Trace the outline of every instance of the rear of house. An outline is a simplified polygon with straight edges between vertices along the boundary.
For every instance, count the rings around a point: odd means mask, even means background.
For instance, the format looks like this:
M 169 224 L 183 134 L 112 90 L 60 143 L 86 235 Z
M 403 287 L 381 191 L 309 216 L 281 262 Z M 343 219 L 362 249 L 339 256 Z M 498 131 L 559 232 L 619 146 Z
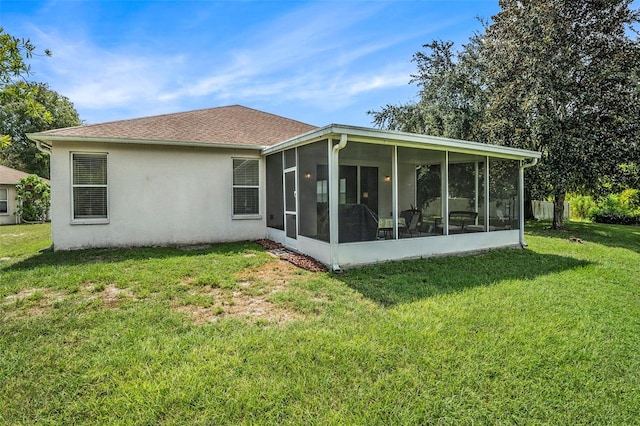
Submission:
M 313 256 L 334 268 L 388 260 L 523 244 L 522 194 L 525 168 L 536 163 L 539 153 L 465 141 L 332 124 L 321 128 L 240 106 L 232 106 L 50 131 L 29 135 L 51 158 L 53 242 L 56 250 L 96 247 L 179 245 L 271 238 L 294 250 Z
M 113 247 L 193 244 L 256 239 L 264 237 L 264 166 L 261 151 L 264 147 L 311 130 L 313 126 L 240 106 L 232 106 L 55 130 L 30 135 L 51 157 L 52 215 L 52 233 L 55 250 L 63 250 L 96 247 Z

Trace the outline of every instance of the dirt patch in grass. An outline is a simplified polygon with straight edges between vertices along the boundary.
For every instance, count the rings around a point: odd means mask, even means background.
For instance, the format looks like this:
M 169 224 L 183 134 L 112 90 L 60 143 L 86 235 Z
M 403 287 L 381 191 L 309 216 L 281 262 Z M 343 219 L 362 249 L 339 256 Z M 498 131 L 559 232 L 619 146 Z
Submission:
M 182 279 L 177 288 L 168 284 L 166 290 L 160 287 L 155 291 L 147 292 L 145 297 L 138 296 L 134 285 L 123 289 L 115 284 L 88 281 L 80 282 L 75 288 L 63 290 L 55 290 L 48 288 L 31 288 L 22 290 L 18 293 L 0 297 L 0 307 L 6 317 L 23 318 L 51 313 L 57 303 L 86 304 L 93 309 L 116 310 L 129 302 L 150 303 L 169 303 L 172 309 L 189 314 L 195 324 L 203 324 L 230 318 L 239 319 L 253 323 L 264 322 L 274 324 L 282 324 L 295 320 L 305 319 L 320 312 L 301 308 L 315 303 L 315 295 L 296 285 L 295 281 L 303 280 L 311 274 L 283 259 L 273 259 L 259 266 L 242 269 L 227 279 L 223 284 L 203 285 L 193 276 Z M 253 253 L 246 253 L 247 257 L 257 256 Z
M 288 262 L 283 260 L 277 260 L 272 262 L 268 262 L 255 269 L 248 269 L 237 275 L 237 277 L 241 282 L 240 286 L 247 286 L 253 282 L 259 282 L 267 284 L 270 288 L 287 285 L 293 277 L 299 276 L 301 272 L 299 268 Z
M 238 283 L 237 288 L 233 289 L 204 286 L 193 287 L 189 295 L 206 295 L 215 301 L 209 306 L 204 306 L 194 303 L 175 301 L 172 305 L 174 309 L 190 314 L 195 324 L 203 324 L 217 321 L 224 318 L 237 318 L 247 320 L 251 322 L 266 321 L 272 323 L 283 324 L 293 320 L 304 319 L 307 315 L 296 310 L 270 301 L 269 297 L 276 293 L 292 288 L 291 283 L 292 279 L 299 277 L 302 271 L 294 265 L 282 260 L 276 260 L 262 265 L 256 268 L 244 270 L 236 276 Z M 189 285 L 189 281 L 184 281 L 183 284 Z
M 129 289 L 121 289 L 111 285 L 106 287 L 100 292 L 100 296 L 102 303 L 105 307 L 114 308 L 119 307 L 124 301 L 129 300 L 138 300 Z
M 14 294 L 7 295 L 0 300 L 0 306 L 5 312 L 6 317 L 10 318 L 23 317 L 38 317 L 48 312 L 54 303 L 64 299 L 65 294 L 45 288 L 29 288 Z
M 223 290 L 214 288 L 212 294 L 216 295 L 216 302 L 213 306 L 207 307 L 192 305 L 184 305 L 174 304 L 174 309 L 178 311 L 190 314 L 195 324 L 202 324 L 214 322 L 224 318 L 237 318 L 246 320 L 252 322 L 257 322 L 261 320 L 272 323 L 283 324 L 292 320 L 303 319 L 304 315 L 294 310 L 283 308 L 269 301 L 263 297 L 243 294 L 241 291 L 236 291 L 229 295 Z
M 95 284 L 91 282 L 86 282 L 81 284 L 81 289 L 80 294 L 90 300 L 95 300 L 97 299 L 101 301 L 102 306 L 113 309 L 120 307 L 123 302 L 133 300 L 138 300 L 138 298 L 134 295 L 130 289 L 124 288 L 120 288 L 113 284 Z
M 113 285 L 103 286 L 96 286 L 91 283 L 83 283 L 80 287 L 80 291 L 71 293 L 66 293 L 46 288 L 33 288 L 25 289 L 17 293 L 8 295 L 0 299 L 0 307 L 4 310 L 7 317 L 17 318 L 18 317 L 36 317 L 49 313 L 55 304 L 69 299 L 74 298 L 78 301 L 82 301 L 99 299 L 104 308 L 115 309 L 119 307 L 125 301 L 137 299 L 130 290 L 117 288 Z

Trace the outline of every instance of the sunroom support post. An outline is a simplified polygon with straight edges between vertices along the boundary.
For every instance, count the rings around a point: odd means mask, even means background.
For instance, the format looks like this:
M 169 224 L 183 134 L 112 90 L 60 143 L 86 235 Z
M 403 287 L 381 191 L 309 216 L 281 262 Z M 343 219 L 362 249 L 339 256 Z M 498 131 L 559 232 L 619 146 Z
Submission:
M 489 166 L 490 156 L 485 156 L 484 175 L 484 225 L 486 233 L 490 230 L 490 211 L 489 204 L 490 200 L 489 193 Z
M 393 234 L 395 237 L 395 239 L 399 239 L 398 225 L 399 217 L 398 194 L 398 177 L 397 156 L 398 146 L 394 145 L 392 153 L 392 207 L 393 227 Z
M 443 235 L 449 235 L 449 172 L 449 151 L 445 151 L 445 159 L 442 176 L 442 184 L 443 186 L 441 191 L 443 200 L 442 204 L 443 208 L 443 217 L 442 221 L 443 227 Z
M 524 169 L 535 165 L 539 162 L 537 158 L 533 158 L 531 162 L 527 163 L 523 160 L 520 161 L 519 174 L 519 203 L 520 207 L 519 212 L 519 235 L 520 245 L 523 247 L 528 247 L 524 240 L 524 200 L 525 196 L 524 189 Z
M 347 134 L 342 134 L 339 143 L 330 148 L 331 149 L 329 161 L 329 208 L 330 218 L 329 222 L 330 236 L 330 256 L 332 264 L 332 270 L 335 272 L 340 272 L 339 260 L 336 258 L 338 250 L 339 238 L 339 151 L 346 147 L 347 141 Z

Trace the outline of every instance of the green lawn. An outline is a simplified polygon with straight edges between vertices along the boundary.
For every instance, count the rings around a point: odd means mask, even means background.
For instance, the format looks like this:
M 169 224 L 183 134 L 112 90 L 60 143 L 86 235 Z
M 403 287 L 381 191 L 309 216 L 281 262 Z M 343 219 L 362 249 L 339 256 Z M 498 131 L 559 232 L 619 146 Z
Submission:
M 341 275 L 301 271 L 270 256 L 257 244 L 241 243 L 181 249 L 157 248 L 65 252 L 37 251 L 50 245 L 48 225 L 0 226 L 0 424 L 433 424 L 640 424 L 640 228 L 577 223 L 563 234 L 545 230 L 543 223 L 527 228 L 528 250 L 495 250 L 481 254 L 392 263 L 347 271 Z M 585 243 L 569 242 L 570 237 L 581 238 Z

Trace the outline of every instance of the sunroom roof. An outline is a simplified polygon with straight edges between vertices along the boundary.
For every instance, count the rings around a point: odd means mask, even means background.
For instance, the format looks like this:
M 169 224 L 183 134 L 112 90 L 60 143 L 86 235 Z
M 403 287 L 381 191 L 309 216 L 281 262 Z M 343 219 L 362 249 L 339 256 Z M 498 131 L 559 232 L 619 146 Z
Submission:
M 376 129 L 336 124 L 332 124 L 306 133 L 262 150 L 264 155 L 328 138 L 334 138 L 338 139 L 345 133 L 349 142 L 360 142 L 374 144 L 383 144 L 443 151 L 447 150 L 474 155 L 486 155 L 504 158 L 517 159 L 540 158 L 541 154 L 535 151 L 469 141 L 387 130 Z

